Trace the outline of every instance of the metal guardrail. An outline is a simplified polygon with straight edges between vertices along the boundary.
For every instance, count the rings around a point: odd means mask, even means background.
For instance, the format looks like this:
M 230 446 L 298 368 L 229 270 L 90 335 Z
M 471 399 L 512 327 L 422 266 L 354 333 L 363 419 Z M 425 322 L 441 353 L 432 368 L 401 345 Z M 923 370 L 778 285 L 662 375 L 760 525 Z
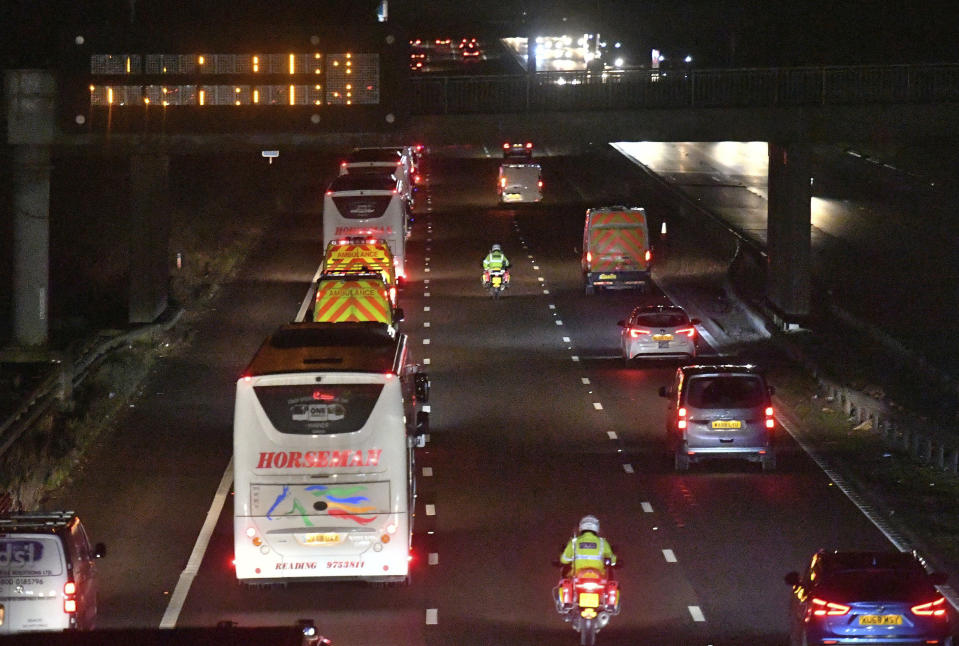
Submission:
M 168 321 L 144 326 L 122 334 L 90 340 L 85 345 L 63 355 L 59 361 L 51 363 L 51 373 L 26 397 L 15 411 L 0 424 L 0 455 L 4 454 L 11 446 L 55 405 L 67 406 L 72 398 L 72 393 L 101 362 L 114 351 L 136 340 L 170 329 L 180 318 L 183 310 L 178 310 Z
M 662 70 L 643 69 L 599 72 L 547 72 L 502 76 L 414 76 L 411 80 L 410 106 L 412 114 L 520 113 L 524 112 L 666 108 L 744 107 L 789 107 L 839 105 L 909 103 L 946 103 L 959 101 L 959 63 L 873 66 L 828 66 L 781 68 Z

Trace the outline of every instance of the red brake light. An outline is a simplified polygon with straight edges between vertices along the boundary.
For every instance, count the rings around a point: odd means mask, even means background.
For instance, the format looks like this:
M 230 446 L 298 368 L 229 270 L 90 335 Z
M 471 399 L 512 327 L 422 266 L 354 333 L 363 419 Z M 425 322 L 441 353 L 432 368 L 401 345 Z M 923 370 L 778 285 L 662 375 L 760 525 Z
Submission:
M 540 190 L 543 186 L 543 182 L 544 181 L 540 180 L 538 182 L 538 188 L 540 188 Z
M 76 593 L 76 584 L 72 581 L 67 581 L 64 585 L 63 591 L 64 595 L 63 609 L 65 613 L 70 613 L 68 614 L 76 613 L 77 609 L 77 603 L 74 597 Z
M 328 196 L 333 194 L 333 191 L 331 190 L 327 190 L 326 193 Z
M 629 330 L 629 334 L 631 338 L 638 338 L 641 336 L 650 334 L 651 332 L 650 330 L 636 327 L 630 327 Z
M 678 416 L 677 425 L 678 429 L 687 429 L 687 420 L 688 410 L 684 407 L 680 407 L 677 411 Z
M 690 338 L 695 337 L 696 331 L 695 327 L 691 327 L 687 328 L 684 328 L 676 330 L 676 335 L 685 335 Z
M 590 591 L 595 591 L 601 589 L 605 587 L 602 583 L 592 580 L 577 583 L 577 589 L 581 590 Z
M 527 149 L 531 149 L 533 145 L 532 142 L 526 142 L 525 146 Z
M 649 263 L 651 260 L 652 255 L 650 250 L 646 250 L 644 257 L 646 262 Z
M 773 429 L 775 425 L 774 410 L 772 406 L 768 406 L 765 410 L 765 425 L 767 429 Z
M 941 596 L 939 598 L 933 601 L 917 605 L 911 608 L 912 613 L 919 616 L 945 617 L 946 615 L 945 598 Z
M 841 616 L 846 614 L 851 610 L 850 606 L 827 601 L 814 597 L 811 601 L 812 614 L 816 616 Z
M 508 150 L 510 147 L 510 146 L 509 142 L 507 142 L 503 144 L 503 148 L 504 150 Z

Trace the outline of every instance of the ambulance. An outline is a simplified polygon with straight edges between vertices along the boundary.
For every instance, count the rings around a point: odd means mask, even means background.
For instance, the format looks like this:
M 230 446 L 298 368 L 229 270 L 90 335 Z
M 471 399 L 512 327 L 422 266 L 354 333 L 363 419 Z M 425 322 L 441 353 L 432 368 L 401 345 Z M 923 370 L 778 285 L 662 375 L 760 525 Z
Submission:
M 637 207 L 611 206 L 587 209 L 585 219 L 581 263 L 586 295 L 592 295 L 599 289 L 623 289 L 636 288 L 644 291 L 650 280 L 652 257 L 645 210 Z
M 348 275 L 378 272 L 389 290 L 391 302 L 396 305 L 396 269 L 392 252 L 386 240 L 368 237 L 348 237 L 331 240 L 327 245 L 320 271 L 321 275 Z
M 320 275 L 316 283 L 314 304 L 310 320 L 317 322 L 335 323 L 372 322 L 384 323 L 394 329 L 403 318 L 403 312 L 401 308 L 394 307 L 389 290 L 379 273 L 358 273 L 356 274 L 336 274 Z

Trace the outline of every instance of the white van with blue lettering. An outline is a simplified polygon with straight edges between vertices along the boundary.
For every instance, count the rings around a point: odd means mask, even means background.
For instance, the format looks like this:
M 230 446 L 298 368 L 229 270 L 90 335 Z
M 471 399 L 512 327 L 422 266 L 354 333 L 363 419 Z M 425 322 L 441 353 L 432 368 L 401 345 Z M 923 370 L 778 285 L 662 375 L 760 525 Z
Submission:
M 79 517 L 74 511 L 14 513 L 0 516 L 0 636 L 31 631 L 56 631 L 93 628 L 97 612 L 96 559 L 106 554 L 104 544 L 91 546 Z

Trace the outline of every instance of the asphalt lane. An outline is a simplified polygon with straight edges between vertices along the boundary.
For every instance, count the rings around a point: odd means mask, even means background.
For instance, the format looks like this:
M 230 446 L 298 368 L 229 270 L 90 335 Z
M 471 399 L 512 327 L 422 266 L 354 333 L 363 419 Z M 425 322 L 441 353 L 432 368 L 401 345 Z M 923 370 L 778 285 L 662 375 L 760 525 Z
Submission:
M 415 357 L 432 375 L 431 432 L 427 446 L 417 450 L 418 495 L 414 531 L 414 573 L 410 587 L 383 588 L 357 583 L 293 583 L 285 587 L 249 590 L 237 585 L 230 570 L 232 506 L 227 500 L 177 625 L 211 625 L 226 618 L 242 625 L 282 625 L 310 617 L 337 644 L 576 644 L 576 634 L 556 616 L 549 593 L 560 572 L 551 565 L 582 515 L 596 513 L 622 561 L 623 612 L 599 635 L 601 644 L 783 644 L 788 590 L 781 575 L 800 567 L 817 547 L 882 547 L 886 540 L 785 435 L 781 472 L 764 475 L 756 465 L 734 463 L 704 466 L 682 475 L 672 473 L 663 445 L 665 403 L 655 391 L 668 381 L 672 366 L 625 367 L 618 354 L 616 321 L 639 299 L 662 296 L 616 293 L 585 297 L 579 276 L 577 250 L 584 207 L 609 200 L 608 186 L 628 187 L 635 202 L 643 203 L 643 184 L 627 165 L 599 155 L 572 160 L 544 159 L 547 202 L 531 209 L 500 208 L 495 205 L 495 158 L 432 159 L 430 189 L 422 195 L 409 254 L 410 279 L 399 296 Z M 157 626 L 230 455 L 233 380 L 269 330 L 293 316 L 319 260 L 318 212 L 279 219 L 236 281 L 227 286 L 197 330 L 193 352 L 161 364 L 146 391 L 165 394 L 145 397 L 70 492 L 95 537 L 114 548 L 103 564 L 102 625 Z M 494 302 L 480 288 L 480 260 L 493 242 L 501 242 L 514 263 L 513 285 L 504 298 Z

